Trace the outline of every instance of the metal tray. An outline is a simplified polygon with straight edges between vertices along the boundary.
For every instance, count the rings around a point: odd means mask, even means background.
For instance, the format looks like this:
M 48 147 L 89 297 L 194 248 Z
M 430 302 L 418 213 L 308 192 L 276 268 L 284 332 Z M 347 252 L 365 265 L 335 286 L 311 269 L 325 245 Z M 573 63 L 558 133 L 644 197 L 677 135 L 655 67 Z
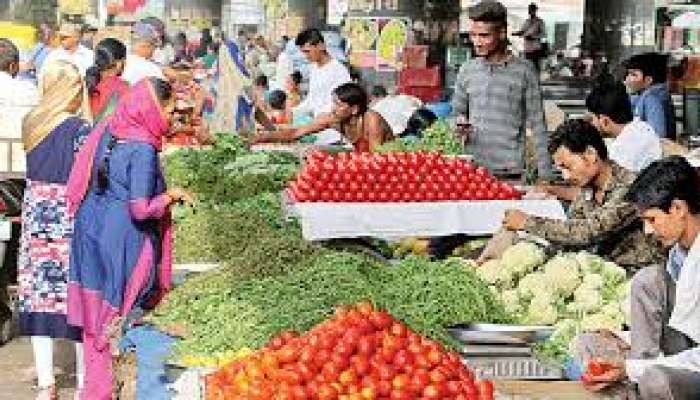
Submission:
M 466 344 L 531 344 L 543 341 L 549 338 L 554 331 L 554 327 L 550 326 L 534 326 L 518 325 L 496 324 L 467 324 L 453 327 L 449 329 L 450 333 L 458 340 Z

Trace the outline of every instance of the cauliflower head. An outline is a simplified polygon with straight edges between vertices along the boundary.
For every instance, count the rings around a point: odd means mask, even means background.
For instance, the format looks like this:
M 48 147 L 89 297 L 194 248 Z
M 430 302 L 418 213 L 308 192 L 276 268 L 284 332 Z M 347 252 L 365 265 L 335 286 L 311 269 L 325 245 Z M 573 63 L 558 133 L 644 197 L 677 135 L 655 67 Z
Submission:
M 596 290 L 598 290 L 602 288 L 604 284 L 603 276 L 596 273 L 591 273 L 593 274 L 588 274 L 583 277 L 583 281 L 580 286 Z
M 518 277 L 532 271 L 537 267 L 543 264 L 545 260 L 545 253 L 540 247 L 533 243 L 529 242 L 520 242 L 508 248 L 503 254 L 500 261 L 503 268 L 504 268 L 511 272 L 514 276 Z
M 524 317 L 524 323 L 535 325 L 551 325 L 557 322 L 558 316 L 557 310 L 553 304 L 552 299 L 543 295 L 538 295 L 532 299 Z
M 612 316 L 602 313 L 597 313 L 586 315 L 581 321 L 581 329 L 585 331 L 589 331 L 601 329 L 616 330 L 621 329 L 621 324 L 619 320 Z
M 500 295 L 501 302 L 502 301 L 507 312 L 511 314 L 518 314 L 522 312 L 523 308 L 520 301 L 520 297 L 517 290 L 514 289 L 510 290 L 504 290 Z
M 544 273 L 548 281 L 553 287 L 555 291 L 565 296 L 571 295 L 581 283 L 579 272 L 579 267 L 578 263 L 574 258 L 563 255 L 560 255 L 553 258 L 544 265 Z
M 578 312 L 589 313 L 597 311 L 602 307 L 603 301 L 602 296 L 599 290 L 594 290 L 587 287 L 580 287 L 574 291 L 574 301 L 567 306 L 569 310 Z
M 584 251 L 579 252 L 573 255 L 573 256 L 580 266 L 582 274 L 600 273 L 602 269 L 603 264 L 605 261 L 600 257 L 589 253 Z
M 528 300 L 539 294 L 550 296 L 554 296 L 554 290 L 546 275 L 541 272 L 534 272 L 523 277 L 518 284 L 517 291 L 521 298 Z

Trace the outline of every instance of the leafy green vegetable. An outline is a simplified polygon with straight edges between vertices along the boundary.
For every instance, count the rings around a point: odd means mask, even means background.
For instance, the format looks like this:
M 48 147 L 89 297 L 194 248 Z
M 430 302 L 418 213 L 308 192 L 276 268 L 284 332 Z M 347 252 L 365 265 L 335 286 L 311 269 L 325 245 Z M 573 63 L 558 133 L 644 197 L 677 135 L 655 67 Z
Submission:
M 376 151 L 381 153 L 398 152 L 435 151 L 450 155 L 458 155 L 463 153 L 463 147 L 447 121 L 440 120 L 436 122 L 431 126 L 423 131 L 422 136 L 417 139 L 412 137 L 400 138 L 386 143 L 379 147 Z

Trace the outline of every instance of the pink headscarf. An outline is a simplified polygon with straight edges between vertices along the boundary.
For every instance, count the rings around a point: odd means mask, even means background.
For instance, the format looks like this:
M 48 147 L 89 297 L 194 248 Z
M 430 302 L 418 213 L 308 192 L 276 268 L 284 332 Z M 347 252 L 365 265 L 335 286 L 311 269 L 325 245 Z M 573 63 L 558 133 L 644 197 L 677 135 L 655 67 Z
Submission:
M 104 135 L 108 131 L 115 137 L 121 140 L 138 142 L 150 144 L 160 153 L 163 135 L 169 130 L 169 122 L 149 80 L 145 79 L 133 86 L 125 96 L 121 98 L 117 107 L 112 115 L 95 127 L 76 156 L 67 185 L 67 194 L 69 213 L 71 217 L 75 216 L 88 191 L 92 175 L 92 170 L 96 153 Z M 160 288 L 167 291 L 170 287 L 172 260 L 172 226 L 170 213 L 166 213 L 161 222 L 162 232 L 162 252 L 160 282 Z

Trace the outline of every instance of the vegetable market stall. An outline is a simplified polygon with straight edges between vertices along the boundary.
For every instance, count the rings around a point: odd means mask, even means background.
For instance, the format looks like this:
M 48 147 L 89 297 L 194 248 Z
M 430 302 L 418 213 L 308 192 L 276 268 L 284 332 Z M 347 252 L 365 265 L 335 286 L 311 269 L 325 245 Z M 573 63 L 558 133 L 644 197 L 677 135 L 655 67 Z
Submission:
M 451 357 L 464 350 L 464 345 L 449 332 L 452 326 L 474 323 L 556 323 L 575 318 L 565 335 L 556 333 L 566 324 L 555 325 L 553 340 L 537 347 L 542 357 L 564 361 L 572 334 L 601 324 L 586 316 L 612 310 L 612 294 L 623 292 L 598 285 L 598 278 L 586 278 L 588 272 L 619 277 L 603 260 L 593 259 L 584 254 L 552 256 L 533 244 L 519 244 L 485 268 L 473 269 L 463 259 L 432 261 L 425 257 L 407 256 L 390 266 L 362 254 L 336 250 L 302 238 L 302 226 L 295 220 L 286 218 L 279 194 L 300 173 L 301 164 L 297 155 L 266 151 L 253 153 L 234 135 L 221 135 L 213 146 L 199 150 L 184 149 L 165 157 L 164 164 L 169 183 L 193 191 L 198 199 L 193 207 L 179 207 L 175 210 L 176 226 L 176 260 L 182 264 L 217 263 L 218 268 L 188 275 L 145 320 L 158 329 L 177 336 L 169 361 L 186 368 L 186 376 L 196 378 L 179 382 L 199 381 L 202 369 L 219 370 L 212 384 L 214 396 L 229 385 L 239 392 L 254 385 L 257 364 L 268 354 L 280 355 L 279 340 L 302 347 L 309 345 L 309 340 L 297 338 L 318 332 L 319 327 L 334 324 L 351 307 L 364 304 L 401 322 L 415 335 L 436 344 Z M 579 263 L 576 288 L 566 295 L 556 291 L 541 302 L 525 290 L 529 274 L 556 275 L 563 265 L 557 257 L 574 258 Z M 332 375 L 335 390 L 351 390 L 355 378 L 364 385 L 365 381 L 355 368 L 356 362 L 364 372 L 356 345 L 350 353 L 337 360 L 345 368 L 325 372 L 334 367 L 316 366 L 312 377 Z M 604 300 L 584 310 L 568 304 L 582 304 L 576 293 L 586 281 Z M 517 201 L 518 192 L 489 176 L 489 185 L 502 190 L 489 198 L 509 195 L 513 200 L 476 200 L 484 202 Z M 393 387 L 395 377 L 409 374 L 400 368 L 396 352 L 386 356 L 383 362 L 393 374 L 388 380 Z M 300 367 L 302 352 L 298 352 L 289 367 Z M 313 165 L 318 153 L 312 153 L 305 162 L 305 166 Z M 537 319 L 551 316 L 551 306 L 558 315 L 554 321 Z M 475 371 L 470 363 L 470 374 L 489 374 L 486 370 Z M 434 201 L 416 202 L 416 206 L 429 207 Z M 495 262 L 509 275 L 496 274 Z M 511 300 L 505 291 L 516 292 L 518 301 Z M 402 389 L 406 378 L 402 376 L 395 383 Z M 337 343 L 345 341 L 339 332 L 333 336 Z M 375 335 L 388 333 L 383 329 L 375 329 Z M 533 302 L 542 305 L 540 312 L 534 309 Z M 418 358 L 412 354 L 414 365 Z

